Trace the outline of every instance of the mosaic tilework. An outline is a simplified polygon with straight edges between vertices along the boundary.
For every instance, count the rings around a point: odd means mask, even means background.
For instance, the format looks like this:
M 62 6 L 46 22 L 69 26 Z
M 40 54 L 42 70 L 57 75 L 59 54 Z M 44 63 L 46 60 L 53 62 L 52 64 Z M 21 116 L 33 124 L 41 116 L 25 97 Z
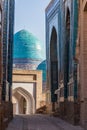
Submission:
M 14 25 L 14 0 L 3 0 L 3 6 L 2 13 L 3 11 L 2 15 L 3 14 L 2 18 L 3 22 L 2 23 L 2 29 L 3 27 L 2 31 L 3 35 L 2 33 L 3 50 L 3 88 L 2 92 L 3 98 L 4 101 L 6 97 L 5 98 L 6 92 L 9 96 L 9 101 L 10 99 L 10 89 L 12 81 L 12 62 L 13 64 L 12 59 L 12 55 L 13 51 L 12 53 L 13 49 L 12 50 L 13 46 L 13 41 Z M 8 86 L 9 83 L 9 88 L 7 93 L 6 90 L 7 85 Z
M 15 59 L 16 58 L 24 58 L 27 59 L 25 58 L 34 59 L 41 59 L 39 60 L 44 59 L 43 45 L 42 44 L 34 35 L 25 30 L 22 30 L 18 32 L 14 35 L 14 55 L 13 53 Z

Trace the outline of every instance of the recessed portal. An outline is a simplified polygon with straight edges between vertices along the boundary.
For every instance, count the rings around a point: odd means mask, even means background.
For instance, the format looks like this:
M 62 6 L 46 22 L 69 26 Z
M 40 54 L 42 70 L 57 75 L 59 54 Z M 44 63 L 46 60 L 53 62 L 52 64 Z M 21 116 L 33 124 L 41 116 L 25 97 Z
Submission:
M 53 112 L 55 109 L 55 103 L 57 100 L 57 95 L 55 94 L 55 90 L 58 89 L 58 61 L 57 54 L 58 56 L 57 51 L 57 35 L 56 30 L 53 26 L 51 37 L 50 46 L 50 66 L 51 78 L 50 76 L 51 82 L 51 100 L 53 104 Z
M 26 99 L 22 96 L 20 100 L 20 114 L 28 114 L 26 112 L 27 108 L 27 104 Z
M 66 41 L 65 46 L 64 59 L 64 95 L 66 99 L 68 95 L 68 89 L 69 75 L 69 57 L 70 51 L 69 53 L 70 41 L 70 12 L 68 8 L 67 10 L 66 23 Z

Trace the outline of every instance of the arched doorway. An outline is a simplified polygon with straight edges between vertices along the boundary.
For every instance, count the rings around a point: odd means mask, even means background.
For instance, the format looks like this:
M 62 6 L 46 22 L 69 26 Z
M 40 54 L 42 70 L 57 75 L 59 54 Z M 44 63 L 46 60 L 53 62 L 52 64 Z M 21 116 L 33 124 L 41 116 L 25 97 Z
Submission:
M 22 88 L 20 87 L 19 87 L 13 90 L 13 98 L 17 99 L 15 100 L 17 102 L 14 102 L 14 99 L 13 102 L 13 107 L 16 107 L 14 108 L 13 109 L 15 113 L 13 114 L 31 114 L 35 113 L 35 102 L 33 96 L 28 92 Z
M 68 89 L 69 75 L 69 71 L 70 65 L 69 67 L 70 54 L 70 50 L 69 52 L 70 46 L 70 12 L 68 8 L 67 10 L 66 23 L 66 38 L 65 45 L 64 58 L 64 97 L 67 98 L 68 94 Z
M 20 108 L 19 111 L 20 109 L 19 113 L 22 114 L 27 114 L 26 110 L 27 112 L 27 101 L 26 100 L 22 95 L 19 103 Z
M 52 111 L 55 111 L 55 103 L 57 100 L 57 95 L 55 94 L 55 90 L 59 89 L 58 88 L 58 59 L 57 55 L 58 57 L 57 50 L 57 33 L 55 27 L 53 27 L 51 35 L 50 46 L 50 73 L 51 73 L 50 77 L 51 75 L 50 79 L 51 83 L 50 81 L 51 85 L 51 97 L 52 107 Z

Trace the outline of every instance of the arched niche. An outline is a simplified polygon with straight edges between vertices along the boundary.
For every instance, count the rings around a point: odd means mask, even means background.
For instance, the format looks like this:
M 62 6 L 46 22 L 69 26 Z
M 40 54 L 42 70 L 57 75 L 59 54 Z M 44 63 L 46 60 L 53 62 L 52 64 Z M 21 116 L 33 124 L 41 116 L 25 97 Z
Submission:
M 70 49 L 69 51 L 70 47 L 70 12 L 68 7 L 67 9 L 66 22 L 66 29 L 65 27 L 66 31 L 66 38 L 65 42 L 64 55 L 64 95 L 66 99 L 67 97 L 68 93 L 68 89 L 69 75 L 69 68 L 70 68 L 69 64 L 70 56 L 69 57 L 70 53 Z
M 54 112 L 55 108 L 55 103 L 57 100 L 57 95 L 55 94 L 55 90 L 58 89 L 58 59 L 57 44 L 57 33 L 55 27 L 52 28 L 50 43 L 50 77 L 51 81 L 50 79 L 51 83 L 50 82 L 51 86 L 51 100 L 53 104 L 53 107 L 52 109 Z

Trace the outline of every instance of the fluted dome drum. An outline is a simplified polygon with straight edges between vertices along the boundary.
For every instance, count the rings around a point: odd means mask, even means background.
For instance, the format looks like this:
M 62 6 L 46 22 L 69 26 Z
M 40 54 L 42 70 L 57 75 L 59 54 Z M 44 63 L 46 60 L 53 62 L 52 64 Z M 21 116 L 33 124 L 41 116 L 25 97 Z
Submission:
M 14 52 L 13 57 L 14 55 L 13 62 L 13 66 L 14 68 L 18 68 L 22 69 L 21 68 L 32 70 L 36 69 L 37 67 L 41 62 L 42 60 L 43 62 L 44 57 L 43 46 L 41 42 L 32 34 L 25 30 L 22 30 L 18 32 L 14 35 Z

